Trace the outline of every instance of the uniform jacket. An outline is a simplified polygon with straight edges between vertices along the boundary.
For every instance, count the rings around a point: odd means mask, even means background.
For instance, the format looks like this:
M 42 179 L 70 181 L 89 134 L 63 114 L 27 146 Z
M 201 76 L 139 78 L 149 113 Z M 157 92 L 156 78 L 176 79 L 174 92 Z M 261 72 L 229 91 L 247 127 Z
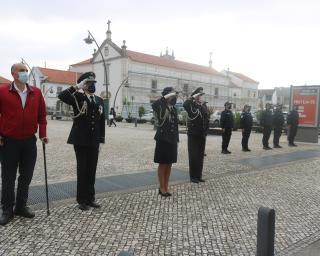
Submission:
M 170 108 L 167 104 L 165 99 L 162 97 L 156 101 L 152 104 L 152 106 L 156 120 L 157 129 L 156 133 L 154 137 L 155 140 L 164 141 L 173 144 L 179 142 L 178 121 L 178 117 L 176 108 L 174 106 Z
M 225 110 L 221 112 L 220 123 L 221 128 L 233 128 L 234 126 L 234 118 L 233 114 L 231 110 Z
M 188 124 L 187 122 L 188 130 L 188 135 L 203 137 L 207 135 L 207 133 L 209 126 L 209 115 L 207 107 L 205 104 L 197 104 L 194 100 L 190 99 L 188 99 L 184 102 L 183 106 L 184 108 L 188 114 Z
M 252 116 L 250 112 L 245 112 L 244 110 L 241 114 L 240 121 L 240 129 L 251 129 L 253 124 L 253 120 Z
M 96 147 L 101 143 L 105 143 L 105 117 L 104 104 L 102 98 L 95 95 L 94 94 L 95 104 L 91 104 L 86 94 L 76 91 L 74 87 L 70 87 L 59 94 L 59 99 L 65 103 L 73 107 L 74 115 L 75 116 L 79 115 L 79 109 L 82 110 L 83 105 L 87 105 L 87 109 L 86 113 L 81 114 L 73 120 L 73 124 L 67 143 L 82 146 L 92 146 Z M 79 108 L 77 107 L 76 102 L 78 102 Z
M 287 118 L 287 124 L 290 125 L 298 125 L 299 123 L 299 113 L 295 110 L 291 110 L 288 115 Z
M 284 121 L 284 117 L 282 111 L 278 111 L 276 110 L 273 114 L 273 125 L 275 128 L 279 128 L 283 127 Z
M 39 126 L 39 137 L 42 138 L 46 137 L 46 127 L 47 123 L 46 116 L 46 108 L 44 99 L 40 90 L 33 86 L 27 85 L 27 97 L 25 106 L 23 109 L 21 99 L 12 82 L 11 84 L 4 86 L 0 87 L 0 136 L 7 137 L 15 139 L 24 139 L 32 137 L 37 131 Z
M 263 127 L 272 127 L 273 123 L 273 114 L 271 110 L 264 110 L 262 113 L 260 121 L 260 125 Z

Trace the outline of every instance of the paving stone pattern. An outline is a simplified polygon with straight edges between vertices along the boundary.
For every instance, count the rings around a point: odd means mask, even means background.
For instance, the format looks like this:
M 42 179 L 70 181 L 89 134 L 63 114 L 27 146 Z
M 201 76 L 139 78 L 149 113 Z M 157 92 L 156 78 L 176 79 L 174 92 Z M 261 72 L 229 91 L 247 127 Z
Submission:
M 242 256 L 255 255 L 256 245 L 257 212 L 260 205 L 276 209 L 276 252 L 278 256 L 292 255 L 300 249 L 320 238 L 320 158 L 311 158 L 265 168 L 254 168 L 240 164 L 239 160 L 250 156 L 254 157 L 314 149 L 320 150 L 318 146 L 301 145 L 297 148 L 285 148 L 266 152 L 261 149 L 261 135 L 253 134 L 251 147 L 253 151 L 250 155 L 240 151 L 239 133 L 234 133 L 234 140 L 230 148 L 234 152 L 230 155 L 220 155 L 221 138 L 212 136 L 208 138 L 207 156 L 205 166 L 205 175 L 207 182 L 203 184 L 184 183 L 171 186 L 173 197 L 165 199 L 159 197 L 155 188 L 144 189 L 138 192 L 106 194 L 98 201 L 104 206 L 100 209 L 81 212 L 74 203 L 66 203 L 52 208 L 51 215 L 47 218 L 45 209 L 37 210 L 35 219 L 30 220 L 16 217 L 9 225 L 0 228 L 0 255 L 116 255 L 123 250 L 130 250 L 135 255 L 212 255 L 227 256 L 231 255 Z M 99 167 L 99 176 L 122 172 L 133 173 L 154 165 L 147 158 L 153 155 L 152 131 L 150 127 L 144 126 L 138 129 L 127 127 L 123 127 L 113 131 L 116 136 L 110 141 L 110 149 L 115 150 L 111 158 Z M 60 146 L 52 141 L 51 151 L 55 148 L 55 156 L 50 159 L 51 172 L 50 177 L 51 182 L 74 179 L 72 148 L 63 144 L 61 139 Z M 175 168 L 184 167 L 187 171 L 186 154 L 186 138 L 182 135 L 179 152 L 180 159 Z M 42 183 L 39 163 L 35 177 L 35 183 Z M 51 139 L 61 137 L 57 125 L 56 131 L 57 135 L 52 134 Z M 125 134 L 134 139 L 125 142 Z M 108 157 L 108 147 L 101 149 Z M 129 150 L 118 154 L 117 147 L 121 150 Z M 125 163 L 124 158 L 130 158 L 129 163 Z M 63 163 L 63 156 L 68 159 Z M 117 170 L 116 163 L 120 166 Z

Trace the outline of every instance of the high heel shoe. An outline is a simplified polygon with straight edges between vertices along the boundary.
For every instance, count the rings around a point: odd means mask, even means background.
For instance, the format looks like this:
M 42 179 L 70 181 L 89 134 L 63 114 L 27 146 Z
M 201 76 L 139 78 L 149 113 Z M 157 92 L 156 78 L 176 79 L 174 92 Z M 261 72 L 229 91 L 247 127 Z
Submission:
M 164 197 L 168 197 L 169 196 L 168 193 L 164 192 L 164 194 L 160 189 L 159 187 L 159 191 L 158 194 Z

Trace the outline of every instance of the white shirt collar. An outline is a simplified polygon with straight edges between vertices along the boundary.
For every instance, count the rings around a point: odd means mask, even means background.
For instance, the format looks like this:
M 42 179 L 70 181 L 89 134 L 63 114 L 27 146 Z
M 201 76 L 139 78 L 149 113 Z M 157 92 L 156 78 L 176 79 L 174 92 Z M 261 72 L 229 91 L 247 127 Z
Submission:
M 90 102 L 91 100 L 91 98 L 89 97 L 93 96 L 93 100 L 95 101 L 95 95 L 93 94 L 91 95 L 85 92 L 85 94 L 89 100 Z
M 23 93 L 23 94 L 27 92 L 27 87 L 25 84 L 25 87 L 23 91 L 22 91 L 18 88 L 14 82 L 13 83 L 14 87 L 17 91 L 19 93 Z

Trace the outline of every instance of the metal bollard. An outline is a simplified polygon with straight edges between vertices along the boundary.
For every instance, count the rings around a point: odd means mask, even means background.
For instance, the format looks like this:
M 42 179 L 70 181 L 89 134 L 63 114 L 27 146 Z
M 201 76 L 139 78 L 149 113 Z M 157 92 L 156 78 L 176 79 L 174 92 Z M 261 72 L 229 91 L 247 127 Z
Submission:
M 256 256 L 274 256 L 274 248 L 275 226 L 275 211 L 276 210 L 265 207 L 260 207 L 258 211 L 258 215 L 257 240 L 257 247 Z
M 135 118 L 135 127 L 137 127 L 137 118 Z

